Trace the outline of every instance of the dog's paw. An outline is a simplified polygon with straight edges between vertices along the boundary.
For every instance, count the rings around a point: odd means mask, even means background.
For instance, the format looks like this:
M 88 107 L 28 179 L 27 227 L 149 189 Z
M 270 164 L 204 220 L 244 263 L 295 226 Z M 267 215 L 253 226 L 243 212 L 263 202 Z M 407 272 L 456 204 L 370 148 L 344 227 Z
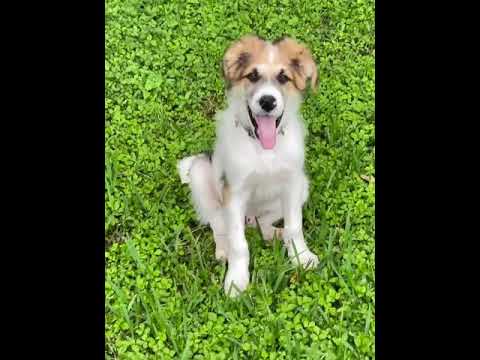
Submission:
M 177 163 L 177 170 L 180 176 L 181 182 L 182 184 L 186 184 L 191 182 L 190 174 L 190 170 L 192 166 L 194 161 L 197 157 L 197 155 L 195 155 L 184 158 Z
M 237 296 L 246 289 L 249 283 L 249 275 L 248 270 L 229 269 L 226 275 L 224 285 L 224 289 L 226 294 L 231 297 L 235 297 Z
M 319 260 L 317 255 L 308 250 L 306 250 L 296 255 L 292 256 L 291 259 L 293 263 L 297 266 L 301 266 L 305 269 L 312 269 L 317 267 L 319 263 Z
M 226 250 L 220 247 L 216 247 L 215 252 L 215 256 L 216 260 L 224 262 L 228 261 L 227 260 L 227 254 Z

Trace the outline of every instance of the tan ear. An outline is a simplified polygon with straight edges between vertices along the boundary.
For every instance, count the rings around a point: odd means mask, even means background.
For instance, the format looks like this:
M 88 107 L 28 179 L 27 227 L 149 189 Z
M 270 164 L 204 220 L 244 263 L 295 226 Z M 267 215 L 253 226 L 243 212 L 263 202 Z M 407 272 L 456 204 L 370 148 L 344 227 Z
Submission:
M 282 54 L 284 54 L 287 58 L 294 77 L 294 85 L 300 90 L 305 90 L 307 80 L 310 79 L 310 83 L 312 90 L 315 90 L 317 85 L 317 67 L 309 49 L 305 46 L 290 38 L 284 38 L 274 42 Z
M 251 64 L 254 54 L 258 54 L 266 44 L 265 42 L 256 36 L 249 35 L 242 38 L 230 46 L 226 52 L 223 59 L 223 69 L 224 77 L 230 82 L 238 80 L 245 75 L 244 72 L 247 67 Z

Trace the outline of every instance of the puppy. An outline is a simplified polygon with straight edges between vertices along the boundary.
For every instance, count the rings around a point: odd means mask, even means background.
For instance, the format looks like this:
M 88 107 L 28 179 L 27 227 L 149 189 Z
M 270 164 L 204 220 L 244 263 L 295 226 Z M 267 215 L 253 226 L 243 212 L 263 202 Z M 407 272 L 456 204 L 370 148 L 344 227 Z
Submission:
M 231 296 L 236 296 L 249 285 L 249 250 L 245 235 L 246 220 L 256 218 L 264 239 L 269 240 L 275 235 L 274 222 L 283 218 L 284 226 L 281 236 L 289 256 L 294 263 L 306 267 L 318 266 L 318 257 L 310 251 L 304 239 L 302 227 L 302 208 L 308 196 L 309 183 L 304 171 L 304 140 L 306 132 L 299 113 L 303 93 L 308 83 L 315 89 L 317 78 L 316 65 L 308 49 L 291 38 L 282 38 L 271 43 L 255 36 L 245 36 L 231 46 L 224 55 L 223 70 L 227 85 L 228 107 L 216 115 L 217 125 L 216 142 L 213 154 L 198 154 L 182 159 L 177 165 L 182 182 L 189 184 L 195 208 L 201 223 L 211 225 L 216 245 L 215 258 L 229 262 L 224 284 L 225 291 Z

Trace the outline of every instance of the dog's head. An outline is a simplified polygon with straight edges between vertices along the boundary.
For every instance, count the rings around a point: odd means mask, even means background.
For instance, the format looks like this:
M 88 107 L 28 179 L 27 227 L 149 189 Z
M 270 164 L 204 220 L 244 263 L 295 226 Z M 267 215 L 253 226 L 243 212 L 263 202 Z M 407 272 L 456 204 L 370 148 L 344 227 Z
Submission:
M 313 90 L 316 86 L 317 72 L 315 63 L 309 50 L 291 38 L 283 38 L 271 43 L 254 36 L 245 36 L 235 43 L 226 51 L 223 61 L 223 71 L 229 87 L 238 96 L 245 100 L 245 111 L 248 116 L 242 117 L 243 125 L 248 128 L 252 128 L 264 149 L 271 149 L 275 146 L 277 133 L 282 122 L 284 113 L 289 105 L 299 101 L 300 95 L 306 89 L 308 79 Z

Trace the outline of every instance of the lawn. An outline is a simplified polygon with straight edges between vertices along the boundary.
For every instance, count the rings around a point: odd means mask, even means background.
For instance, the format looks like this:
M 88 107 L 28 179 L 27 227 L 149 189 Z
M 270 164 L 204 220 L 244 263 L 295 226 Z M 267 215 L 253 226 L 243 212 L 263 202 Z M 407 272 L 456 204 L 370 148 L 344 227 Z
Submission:
M 375 359 L 375 246 L 374 242 L 375 172 L 375 46 L 374 1 L 307 0 L 261 1 L 164 1 L 106 0 L 105 177 L 105 329 L 106 359 Z M 307 92 L 302 112 L 308 130 L 306 168 L 311 181 L 310 199 L 304 209 L 304 233 L 311 250 L 320 256 L 319 268 L 307 272 L 292 268 L 280 244 L 266 245 L 254 229 L 246 230 L 251 256 L 251 286 L 239 299 L 228 299 L 221 288 L 226 266 L 214 260 L 214 243 L 209 229 L 196 221 L 187 186 L 181 184 L 175 168 L 178 159 L 212 147 L 215 133 L 214 112 L 225 105 L 224 88 L 220 65 L 224 51 L 231 42 L 247 33 L 254 33 L 271 40 L 287 34 L 308 45 L 318 63 L 319 87 L 317 93 Z

